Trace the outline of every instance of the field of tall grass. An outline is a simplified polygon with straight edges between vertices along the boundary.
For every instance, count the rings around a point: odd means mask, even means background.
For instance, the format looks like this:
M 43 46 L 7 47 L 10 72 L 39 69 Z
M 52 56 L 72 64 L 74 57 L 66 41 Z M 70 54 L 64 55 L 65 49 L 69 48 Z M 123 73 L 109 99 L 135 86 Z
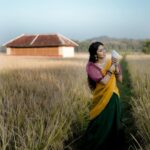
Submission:
M 137 135 L 133 135 L 133 138 L 138 137 L 139 140 L 135 139 L 138 147 L 142 150 L 150 150 L 150 56 L 148 55 L 131 55 L 127 56 L 128 67 L 130 75 L 132 87 L 133 87 L 132 91 L 133 95 L 131 102 L 132 107 L 133 111 L 133 116 L 135 119 L 135 124 L 137 129 Z
M 86 78 L 85 66 L 87 60 L 83 58 L 65 59 L 34 58 L 26 57 L 13 57 L 1 56 L 0 79 L 0 149 L 4 150 L 8 149 L 15 150 L 64 150 L 64 142 L 68 140 L 76 134 L 76 135 L 82 132 L 86 126 L 88 112 L 88 108 L 87 106 L 90 101 L 90 93 L 87 85 Z
M 2 54 L 0 65 L 0 149 L 5 150 L 63 150 L 72 148 L 68 145 L 75 137 L 79 137 L 86 128 L 88 123 L 88 107 L 91 102 L 91 94 L 87 84 L 87 81 L 85 67 L 88 59 L 87 55 L 78 55 L 77 57 L 64 59 L 59 58 L 57 59 L 45 57 L 29 57 L 3 56 Z M 131 80 L 132 88 L 124 89 L 120 89 L 125 91 L 125 96 L 128 90 L 132 90 L 133 95 L 131 100 L 127 103 L 131 104 L 133 112 L 133 116 L 136 121 L 137 135 L 133 135 L 138 147 L 142 150 L 149 150 L 150 148 L 150 104 L 150 56 L 144 55 L 139 56 L 133 55 L 126 56 L 127 65 Z M 125 97 L 126 101 L 129 97 Z

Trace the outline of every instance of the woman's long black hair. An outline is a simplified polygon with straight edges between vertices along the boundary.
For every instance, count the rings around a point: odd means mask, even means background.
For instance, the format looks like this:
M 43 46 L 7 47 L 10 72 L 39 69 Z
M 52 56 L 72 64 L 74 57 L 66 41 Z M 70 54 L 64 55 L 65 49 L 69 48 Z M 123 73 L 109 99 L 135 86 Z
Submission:
M 98 60 L 97 51 L 99 46 L 102 45 L 103 47 L 104 44 L 100 42 L 93 42 L 89 47 L 89 51 L 88 49 L 89 53 L 89 62 L 93 62 L 94 63 Z M 92 80 L 89 76 L 88 74 L 88 83 L 89 87 L 91 90 L 92 92 L 96 87 L 96 82 Z

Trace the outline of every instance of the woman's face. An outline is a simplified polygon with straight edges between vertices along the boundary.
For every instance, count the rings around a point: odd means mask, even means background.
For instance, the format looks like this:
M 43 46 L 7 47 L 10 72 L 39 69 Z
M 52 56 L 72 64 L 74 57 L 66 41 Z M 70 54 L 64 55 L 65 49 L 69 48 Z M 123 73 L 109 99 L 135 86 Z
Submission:
M 98 48 L 97 52 L 98 58 L 102 59 L 103 58 L 106 56 L 106 51 L 103 45 L 100 45 Z

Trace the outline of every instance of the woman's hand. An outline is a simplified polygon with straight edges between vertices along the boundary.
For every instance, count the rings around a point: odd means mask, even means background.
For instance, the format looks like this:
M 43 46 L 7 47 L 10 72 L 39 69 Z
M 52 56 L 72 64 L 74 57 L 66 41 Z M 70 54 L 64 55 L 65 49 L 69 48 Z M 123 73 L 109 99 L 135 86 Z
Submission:
M 118 66 L 119 62 L 117 58 L 112 57 L 112 64 L 116 65 L 115 66 L 115 73 L 117 73 L 118 75 L 119 71 L 119 67 Z
M 115 65 L 115 74 L 119 74 L 120 70 L 118 65 Z
M 112 64 L 116 64 L 116 66 L 119 62 L 117 58 L 112 57 Z
M 112 64 L 110 68 L 109 67 L 109 71 L 113 73 L 115 70 L 115 64 Z

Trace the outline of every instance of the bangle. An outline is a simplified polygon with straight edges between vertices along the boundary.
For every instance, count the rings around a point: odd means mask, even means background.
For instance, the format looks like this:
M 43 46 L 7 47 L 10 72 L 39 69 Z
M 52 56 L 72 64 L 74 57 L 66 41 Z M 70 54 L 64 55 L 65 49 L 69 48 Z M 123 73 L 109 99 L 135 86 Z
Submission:
M 121 73 L 116 74 L 114 75 L 117 76 L 117 77 L 121 75 Z
M 111 76 L 112 74 L 113 73 L 109 70 L 108 69 L 107 74 Z
M 120 71 L 118 72 L 115 71 L 115 75 L 118 76 L 121 74 Z

